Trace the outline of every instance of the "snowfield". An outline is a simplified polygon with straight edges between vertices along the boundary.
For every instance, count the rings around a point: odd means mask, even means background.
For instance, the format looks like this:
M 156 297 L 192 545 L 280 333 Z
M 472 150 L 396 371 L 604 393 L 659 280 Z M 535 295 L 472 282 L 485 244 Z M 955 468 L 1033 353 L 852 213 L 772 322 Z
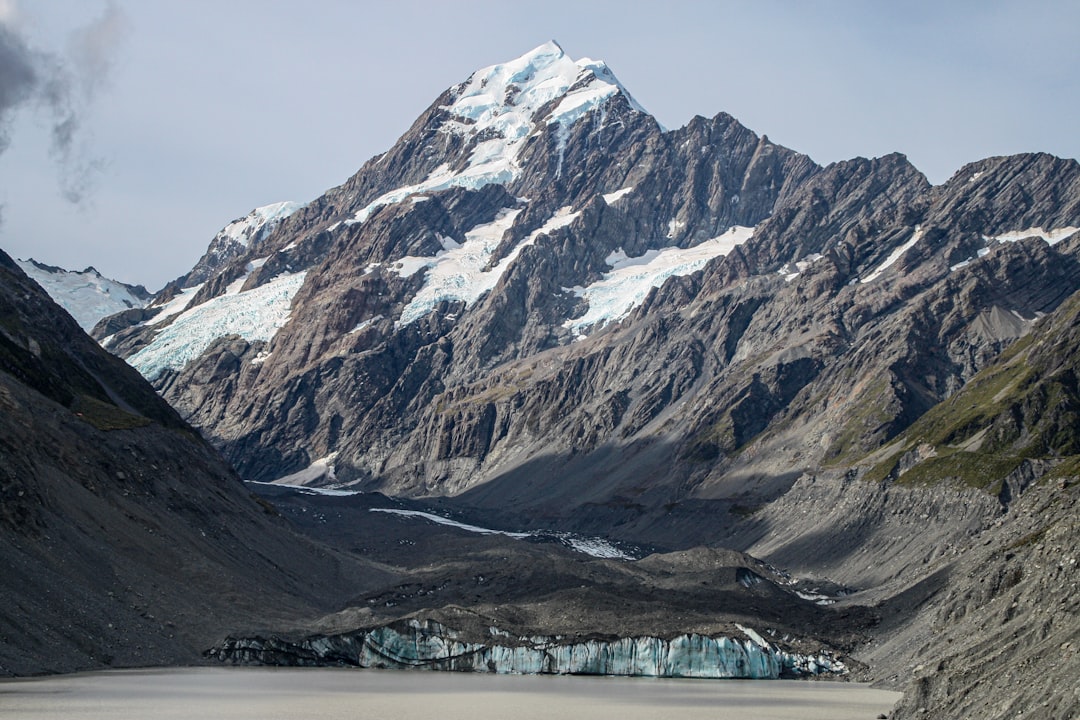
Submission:
M 586 287 L 577 286 L 566 290 L 588 301 L 588 310 L 583 316 L 567 320 L 563 325 L 582 338 L 590 329 L 621 320 L 643 303 L 651 289 L 660 287 L 671 276 L 685 276 L 703 268 L 711 259 L 728 254 L 736 247 L 752 238 L 753 228 L 734 226 L 722 235 L 686 249 L 674 247 L 648 251 L 642 256 L 630 258 L 621 250 L 607 257 L 607 263 L 613 268 L 602 279 Z
M 502 210 L 493 222 L 476 226 L 465 234 L 464 242 L 459 244 L 450 239 L 440 238 L 445 249 L 433 257 L 426 258 L 407 256 L 397 261 L 399 275 L 407 277 L 422 269 L 427 268 L 423 287 L 404 309 L 397 326 L 407 325 L 432 311 L 440 301 L 463 301 L 467 304 L 472 304 L 495 285 L 526 243 L 522 244 L 490 270 L 486 269 L 505 232 L 522 210 Z
M 58 268 L 54 271 L 42 268 L 32 260 L 16 260 L 17 265 L 32 279 L 44 288 L 51 298 L 68 312 L 84 330 L 89 331 L 104 317 L 132 308 L 140 308 L 146 305 L 146 301 L 132 294 L 124 284 L 104 277 L 92 267 L 80 272 L 65 270 Z

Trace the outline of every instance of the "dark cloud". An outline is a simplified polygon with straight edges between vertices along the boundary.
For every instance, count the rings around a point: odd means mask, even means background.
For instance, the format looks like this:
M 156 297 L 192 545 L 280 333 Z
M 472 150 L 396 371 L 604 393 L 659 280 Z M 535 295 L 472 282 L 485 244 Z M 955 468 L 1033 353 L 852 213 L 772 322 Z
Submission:
M 121 43 L 127 31 L 126 17 L 115 3 L 109 2 L 99 18 L 72 33 L 66 58 L 32 48 L 10 23 L 0 22 L 0 153 L 11 143 L 10 131 L 13 115 L 22 105 L 35 105 L 49 120 L 51 132 L 50 154 L 57 163 L 62 197 L 75 204 L 84 200 L 104 166 L 104 161 L 91 156 L 82 126 L 82 117 L 101 88 L 106 84 L 116 47 Z
M 36 67 L 38 63 L 36 56 L 27 46 L 24 41 L 5 25 L 0 24 L 0 152 L 6 149 L 10 143 L 9 131 L 11 119 L 14 110 L 33 96 L 39 84 L 40 80 Z

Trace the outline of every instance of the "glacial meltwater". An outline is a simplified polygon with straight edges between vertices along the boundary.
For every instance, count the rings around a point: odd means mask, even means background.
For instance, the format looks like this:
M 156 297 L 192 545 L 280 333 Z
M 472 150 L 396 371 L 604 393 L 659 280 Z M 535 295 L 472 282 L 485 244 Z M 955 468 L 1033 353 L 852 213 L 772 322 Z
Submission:
M 566 676 L 512 676 L 371 670 L 232 668 L 183 669 L 119 671 L 0 681 L 0 717 L 44 720 L 291 720 L 299 717 L 308 720 L 456 720 L 573 718 L 577 720 L 653 720 L 660 717 L 754 720 L 867 720 L 889 711 L 900 694 L 843 682 L 760 680 L 691 680 Z

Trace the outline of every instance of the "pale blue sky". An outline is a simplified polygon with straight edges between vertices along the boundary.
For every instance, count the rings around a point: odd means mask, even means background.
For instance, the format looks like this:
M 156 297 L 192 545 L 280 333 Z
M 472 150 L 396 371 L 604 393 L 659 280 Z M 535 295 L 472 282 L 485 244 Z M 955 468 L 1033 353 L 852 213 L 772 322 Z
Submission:
M 669 129 L 683 125 L 693 116 L 729 112 L 753 130 L 824 162 L 901 151 L 935 183 L 944 181 L 963 164 L 986 156 L 1040 150 L 1075 159 L 1080 153 L 1080 42 L 1080 2 L 902 2 L 719 1 L 607 2 L 419 2 L 365 3 L 342 0 L 0 0 L 0 18 L 33 48 L 64 64 L 76 81 L 71 98 L 81 123 L 66 165 L 50 153 L 51 115 L 32 98 L 8 115 L 10 146 L 0 157 L 0 249 L 78 270 L 93 263 L 102 273 L 154 289 L 191 267 L 217 229 L 256 206 L 283 200 L 309 201 L 355 172 L 367 158 L 386 149 L 444 89 L 465 79 L 473 69 L 513 58 L 552 38 L 573 57 L 603 58 L 633 95 Z M 61 192 L 85 176 L 91 180 L 80 203 L 65 201 Z M 108 30 L 96 33 L 87 55 L 87 27 Z

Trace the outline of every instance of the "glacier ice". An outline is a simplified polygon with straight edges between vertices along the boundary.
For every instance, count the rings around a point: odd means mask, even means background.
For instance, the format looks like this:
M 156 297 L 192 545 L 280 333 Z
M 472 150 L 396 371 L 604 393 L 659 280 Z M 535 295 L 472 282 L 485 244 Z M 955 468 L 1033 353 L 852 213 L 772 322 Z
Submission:
M 140 308 L 147 304 L 145 300 L 131 293 L 129 287 L 119 282 L 104 277 L 92 267 L 80 272 L 42 266 L 31 260 L 16 260 L 19 267 L 31 278 L 45 289 L 52 299 L 69 313 L 84 330 L 90 331 L 101 318 L 132 308 Z
M 267 284 L 240 293 L 244 278 L 234 281 L 224 294 L 192 308 L 181 311 L 171 323 L 161 328 L 150 343 L 128 358 L 128 362 L 150 381 L 156 380 L 166 369 L 179 369 L 202 354 L 217 338 L 235 333 L 249 342 L 259 340 L 269 342 L 277 332 L 288 321 L 293 297 L 303 284 L 306 272 L 281 275 Z M 187 292 L 182 298 L 187 301 Z
M 398 322 L 399 326 L 407 325 L 430 312 L 441 301 L 462 301 L 470 305 L 495 286 L 505 271 L 529 241 L 523 241 L 508 256 L 503 258 L 491 269 L 488 265 L 504 234 L 521 211 L 520 209 L 503 209 L 493 222 L 480 225 L 467 232 L 463 243 L 443 242 L 444 250 L 433 257 L 420 258 L 407 256 L 395 262 L 400 265 L 399 273 L 405 278 L 424 268 L 428 268 L 423 286 L 403 310 Z
M 462 639 L 457 632 L 437 622 L 415 618 L 385 626 L 331 636 L 318 635 L 293 643 L 276 639 L 230 638 L 209 653 L 212 657 L 231 663 L 265 663 L 303 665 L 343 665 L 360 667 L 440 670 L 511 674 L 570 674 L 692 678 L 718 678 L 773 679 L 783 676 L 846 672 L 844 664 L 829 654 L 805 655 L 790 653 L 777 648 L 753 630 L 739 626 L 745 638 L 683 634 L 670 638 L 646 636 L 609 639 L 571 639 L 558 636 L 528 636 L 515 638 L 493 626 L 483 642 Z

